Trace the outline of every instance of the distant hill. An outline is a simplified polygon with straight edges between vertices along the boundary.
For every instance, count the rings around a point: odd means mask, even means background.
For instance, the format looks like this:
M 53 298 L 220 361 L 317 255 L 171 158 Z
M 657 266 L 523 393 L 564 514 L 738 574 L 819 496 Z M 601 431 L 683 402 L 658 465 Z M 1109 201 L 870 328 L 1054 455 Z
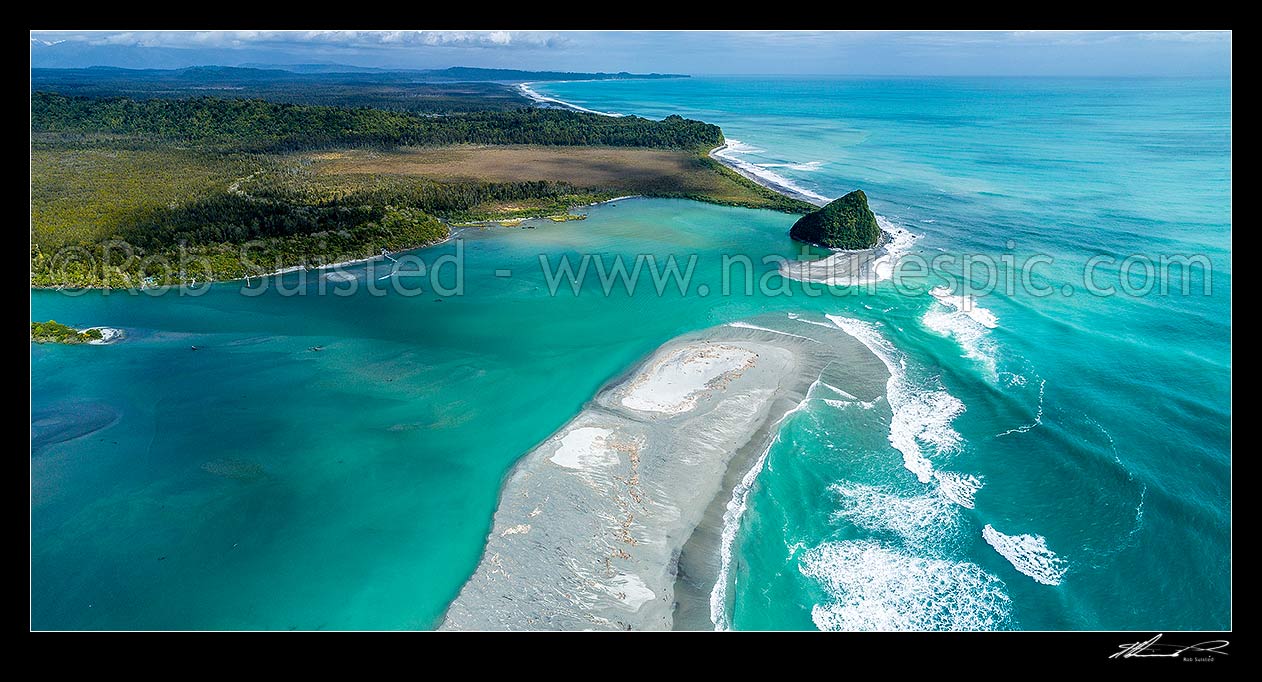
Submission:
M 420 71 L 429 77 L 468 81 L 515 81 L 578 80 L 652 79 L 689 78 L 687 74 L 660 74 L 656 73 L 640 74 L 625 72 L 612 73 L 598 72 L 580 72 L 534 71 L 503 69 L 494 69 L 467 67 L 452 67 L 444 69 Z
M 533 71 L 513 69 L 498 69 L 474 67 L 452 67 L 441 69 L 407 69 L 368 67 L 331 63 L 307 64 L 275 64 L 247 63 L 239 67 L 269 71 L 279 70 L 299 74 L 404 74 L 408 77 L 420 79 L 455 80 L 468 82 L 487 81 L 512 81 L 585 80 L 641 79 L 688 78 L 687 74 L 632 73 Z
M 244 63 L 237 66 L 244 68 L 267 70 L 281 70 L 296 73 L 360 73 L 365 72 L 378 73 L 389 70 L 376 67 L 366 67 L 343 64 L 331 63 L 276 64 L 254 63 Z
M 532 106 L 533 102 L 507 84 L 527 81 L 686 78 L 679 74 L 590 73 L 456 67 L 430 70 L 383 70 L 337 64 L 298 64 L 266 67 L 209 65 L 176 69 L 137 69 L 110 67 L 64 68 L 31 68 L 31 91 L 98 98 L 122 96 L 134 99 L 164 99 L 211 96 L 239 99 L 263 99 L 278 102 L 359 106 L 423 113 L 444 113 L 515 109 Z
M 99 66 L 79 68 L 31 68 L 32 80 L 37 83 L 62 81 L 68 78 L 125 80 L 163 82 L 210 81 L 324 81 L 329 79 L 357 82 L 367 80 L 389 82 L 507 82 L 573 80 L 659 79 L 688 78 L 686 74 L 535 71 L 468 67 L 420 70 L 400 69 L 384 69 L 336 64 L 310 64 L 276 65 L 249 64 L 240 66 L 207 65 L 174 69 L 137 69 Z
M 464 81 L 418 77 L 418 73 L 363 71 L 359 72 L 302 73 L 278 69 L 260 69 L 244 67 L 205 66 L 177 69 L 134 69 L 107 67 L 73 68 L 32 68 L 31 73 L 31 91 L 93 98 L 126 97 L 133 99 L 178 99 L 206 96 L 237 99 L 263 99 L 275 102 L 376 108 L 421 113 L 442 113 L 508 110 L 532 106 L 532 101 L 505 84 L 492 81 Z

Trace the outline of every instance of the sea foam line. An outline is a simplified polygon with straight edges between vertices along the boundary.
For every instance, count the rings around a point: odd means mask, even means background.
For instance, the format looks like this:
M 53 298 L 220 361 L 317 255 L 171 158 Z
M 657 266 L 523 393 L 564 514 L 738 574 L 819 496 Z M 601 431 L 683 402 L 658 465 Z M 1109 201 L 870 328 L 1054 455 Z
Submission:
M 883 243 L 872 249 L 848 250 L 836 250 L 829 256 L 813 261 L 782 262 L 778 269 L 782 276 L 799 281 L 809 281 L 834 286 L 856 286 L 890 279 L 900 258 L 908 251 L 919 236 L 893 223 L 883 216 L 875 215 L 876 221 L 883 235 Z
M 734 541 L 740 526 L 741 519 L 747 507 L 747 499 L 772 447 L 781 440 L 781 434 L 778 427 L 792 415 L 803 409 L 811 399 L 811 393 L 822 380 L 822 373 L 808 388 L 802 400 L 793 408 L 780 417 L 771 427 L 777 433 L 743 477 L 733 488 L 732 495 L 723 514 L 720 549 L 720 566 L 716 581 L 710 595 L 710 618 L 717 631 L 730 630 L 730 624 L 727 620 L 726 611 L 727 592 Z
M 849 318 L 828 314 L 826 318 L 843 331 L 863 344 L 884 363 L 890 375 L 886 385 L 886 398 L 892 410 L 889 438 L 890 444 L 903 455 L 904 466 L 915 475 L 921 483 L 930 483 L 934 477 L 934 468 L 921 447 L 921 443 L 939 453 L 959 450 L 962 438 L 952 427 L 952 421 L 965 410 L 964 404 L 945 390 L 926 390 L 913 388 L 907 378 L 905 357 L 869 323 Z
M 545 104 L 550 104 L 576 111 L 610 117 L 622 117 L 626 114 L 605 112 L 588 108 L 558 99 L 546 96 L 539 93 L 529 86 L 533 84 L 528 82 L 518 84 L 519 91 L 525 96 L 538 103 Z
M 847 481 L 831 484 L 828 489 L 837 495 L 841 506 L 832 516 L 834 521 L 843 519 L 860 528 L 872 531 L 882 531 L 892 533 L 902 539 L 904 545 L 919 548 L 932 548 L 956 532 L 960 519 L 960 507 L 939 490 L 913 496 L 902 496 L 882 487 Z
M 831 600 L 812 606 L 812 619 L 818 629 L 828 631 L 918 631 L 931 630 L 976 631 L 1002 629 L 1010 624 L 1012 604 L 1003 581 L 970 562 L 916 556 L 869 540 L 849 540 L 838 542 L 826 542 L 808 551 L 799 563 L 799 573 L 818 581 Z
M 1046 540 L 1043 536 L 1024 534 L 1011 536 L 998 531 L 988 523 L 982 530 L 983 538 L 1018 571 L 1045 585 L 1059 585 L 1064 574 L 1067 570 L 1067 563 L 1047 547 Z
M 946 288 L 938 287 L 929 292 L 936 301 L 925 310 L 921 320 L 925 327 L 943 336 L 953 338 L 968 357 L 981 363 L 992 380 L 998 380 L 996 343 L 989 337 L 989 331 L 997 326 L 997 317 L 987 309 L 976 305 L 972 297 L 952 296 Z
M 726 324 L 730 327 L 751 329 L 768 332 L 792 337 L 802 339 L 816 343 L 820 343 L 815 339 L 804 336 L 760 326 L 741 321 L 737 321 Z
M 812 172 L 818 170 L 824 165 L 825 161 L 810 161 L 801 163 L 763 163 L 758 165 L 763 168 L 777 168 L 782 167 L 805 172 Z
M 821 382 L 821 385 L 835 392 L 842 397 L 852 400 L 858 400 L 858 397 L 838 387 L 826 382 Z
M 710 156 L 749 179 L 773 190 L 819 205 L 829 203 L 830 198 L 801 186 L 777 172 L 770 170 L 764 165 L 756 164 L 738 156 L 743 153 L 750 153 L 758 150 L 736 139 L 726 138 L 724 144 L 710 151 Z
M 1044 409 L 1044 400 L 1046 379 L 1042 379 L 1040 383 L 1037 411 L 1034 420 L 1029 424 L 1007 430 L 1007 431 L 997 434 L 996 437 L 1000 437 L 1015 433 L 1025 433 L 1040 425 L 1043 417 Z
M 1135 510 L 1134 520 L 1132 529 L 1128 533 L 1127 538 L 1128 542 L 1133 539 L 1139 533 L 1143 526 L 1144 516 L 1144 508 L 1148 489 L 1146 484 L 1142 484 L 1139 500 Z
M 948 499 L 960 506 L 971 509 L 975 506 L 974 498 L 977 491 L 984 485 L 979 477 L 968 474 L 962 474 L 955 472 L 949 472 L 935 471 L 934 476 L 938 482 L 941 493 Z
M 928 292 L 941 304 L 964 314 L 986 328 L 993 329 L 998 326 L 998 318 L 987 308 L 977 305 L 975 295 L 960 295 L 952 294 L 950 289 L 946 287 L 936 287 Z

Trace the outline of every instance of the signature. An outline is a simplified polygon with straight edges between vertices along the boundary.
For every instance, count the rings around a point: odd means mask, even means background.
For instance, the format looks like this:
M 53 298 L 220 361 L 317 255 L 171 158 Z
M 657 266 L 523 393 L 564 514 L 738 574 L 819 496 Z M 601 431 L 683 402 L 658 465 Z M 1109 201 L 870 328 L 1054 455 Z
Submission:
M 1228 654 L 1223 649 L 1230 643 L 1226 640 L 1212 640 L 1190 645 L 1177 645 L 1160 643 L 1163 634 L 1159 634 L 1146 641 L 1123 644 L 1119 646 L 1120 650 L 1112 654 L 1109 659 L 1124 658 L 1179 658 L 1186 654 L 1193 656 L 1200 654 Z

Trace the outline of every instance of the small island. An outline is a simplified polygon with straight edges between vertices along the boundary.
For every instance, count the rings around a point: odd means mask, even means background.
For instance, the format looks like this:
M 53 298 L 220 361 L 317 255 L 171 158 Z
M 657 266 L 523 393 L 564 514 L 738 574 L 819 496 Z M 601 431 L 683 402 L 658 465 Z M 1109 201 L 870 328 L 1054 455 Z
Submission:
M 59 323 L 54 320 L 50 320 L 46 322 L 31 322 L 31 341 L 37 343 L 81 344 L 85 343 L 98 345 L 110 342 L 121 335 L 121 331 L 109 328 L 95 327 L 81 330 Z
M 855 190 L 819 209 L 804 216 L 794 223 L 789 234 L 794 239 L 833 249 L 855 250 L 868 249 L 877 246 L 882 233 L 875 216 L 869 207 L 866 195 L 862 190 Z

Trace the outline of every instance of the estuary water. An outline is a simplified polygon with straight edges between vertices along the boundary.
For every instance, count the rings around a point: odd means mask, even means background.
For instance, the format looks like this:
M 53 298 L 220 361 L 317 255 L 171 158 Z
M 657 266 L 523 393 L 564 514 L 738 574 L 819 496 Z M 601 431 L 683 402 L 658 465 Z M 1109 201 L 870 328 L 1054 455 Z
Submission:
M 532 84 L 537 93 L 598 111 L 699 118 L 723 126 L 731 161 L 827 200 L 862 187 L 886 227 L 915 235 L 904 256 L 939 262 L 926 277 L 830 289 L 781 279 L 774 259 L 801 255 L 786 233 L 795 216 L 674 200 L 630 199 L 585 209 L 588 220 L 459 232 L 459 239 L 412 254 L 432 268 L 446 254 L 463 262 L 463 294 L 442 296 L 443 278 L 392 276 L 389 261 L 349 267 L 353 285 L 299 272 L 273 278 L 261 294 L 224 282 L 190 295 L 31 291 L 32 319 L 124 328 L 127 339 L 105 347 L 32 346 L 32 623 L 35 628 L 386 629 L 434 627 L 478 562 L 503 476 L 516 460 L 574 416 L 598 388 L 675 335 L 771 312 L 819 339 L 857 337 L 891 372 L 884 396 L 864 402 L 837 385 L 815 387 L 729 504 L 726 569 L 711 599 L 713 625 L 732 629 L 1189 629 L 1230 627 L 1231 94 L 1229 81 L 1166 79 L 890 79 L 700 78 Z M 605 294 L 598 275 L 549 277 L 563 256 L 577 268 L 583 256 L 661 269 L 667 256 L 695 266 L 685 286 L 657 287 L 650 276 Z M 1015 285 L 986 292 L 980 267 L 967 273 L 977 297 L 960 299 L 964 256 L 1014 275 Z M 1146 261 L 1174 255 L 1206 265 L 1168 271 L 1168 291 L 1144 291 Z M 724 256 L 752 259 L 738 281 L 724 288 Z

